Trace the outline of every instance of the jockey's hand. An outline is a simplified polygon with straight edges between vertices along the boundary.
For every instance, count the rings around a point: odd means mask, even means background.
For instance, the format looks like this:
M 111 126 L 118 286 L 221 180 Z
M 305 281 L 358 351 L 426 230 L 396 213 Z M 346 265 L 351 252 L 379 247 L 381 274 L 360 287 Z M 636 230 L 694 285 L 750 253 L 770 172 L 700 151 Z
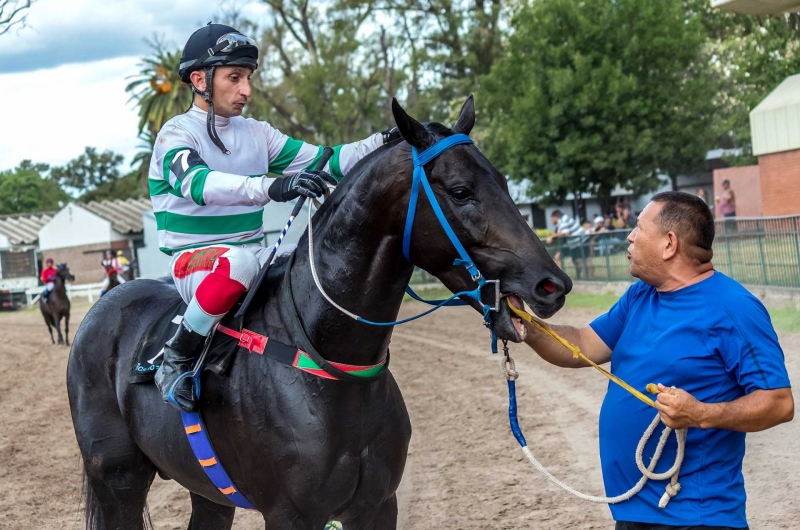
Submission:
M 331 175 L 324 171 L 318 170 L 305 169 L 300 171 L 294 175 L 278 179 L 269 187 L 268 194 L 270 199 L 279 202 L 286 202 L 297 198 L 301 196 L 313 198 L 317 198 L 327 193 L 328 189 L 328 184 L 335 186 L 337 182 Z
M 381 133 L 383 140 L 383 146 L 391 142 L 401 138 L 400 130 L 396 126 L 389 129 L 382 131 Z

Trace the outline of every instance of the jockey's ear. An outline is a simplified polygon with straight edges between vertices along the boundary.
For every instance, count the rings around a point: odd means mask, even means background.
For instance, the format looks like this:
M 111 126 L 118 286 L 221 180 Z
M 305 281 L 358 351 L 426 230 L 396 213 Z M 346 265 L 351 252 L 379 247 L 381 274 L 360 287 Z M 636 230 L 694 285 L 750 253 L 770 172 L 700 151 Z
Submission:
M 407 114 L 394 97 L 392 103 L 392 111 L 399 131 L 404 140 L 414 147 L 419 151 L 423 151 L 429 147 L 434 143 L 432 136 L 428 132 L 423 125 Z
M 475 122 L 475 111 L 473 95 L 471 93 L 462 107 L 457 121 L 451 130 L 456 134 L 460 133 L 468 135 L 474 126 Z

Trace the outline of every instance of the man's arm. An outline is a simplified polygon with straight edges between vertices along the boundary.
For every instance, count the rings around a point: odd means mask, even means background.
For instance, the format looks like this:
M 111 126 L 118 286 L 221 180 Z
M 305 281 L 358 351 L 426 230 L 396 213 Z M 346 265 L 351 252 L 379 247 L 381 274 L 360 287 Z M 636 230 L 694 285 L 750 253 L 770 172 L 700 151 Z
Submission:
M 524 322 L 528 332 L 525 341 L 541 358 L 554 365 L 567 368 L 579 368 L 591 366 L 583 360 L 574 358 L 572 352 L 557 341 L 534 325 Z M 595 332 L 590 326 L 579 328 L 568 326 L 549 326 L 554 332 L 572 344 L 578 347 L 589 359 L 598 364 L 603 364 L 610 361 L 612 351 Z
M 656 402 L 656 406 L 665 424 L 672 428 L 681 428 L 696 427 L 706 429 L 723 429 L 742 432 L 754 432 L 761 431 L 792 420 L 794 415 L 794 403 L 791 388 L 784 388 L 768 390 L 756 390 L 731 402 L 713 403 L 702 403 L 684 390 L 667 388 L 659 383 L 659 393 Z

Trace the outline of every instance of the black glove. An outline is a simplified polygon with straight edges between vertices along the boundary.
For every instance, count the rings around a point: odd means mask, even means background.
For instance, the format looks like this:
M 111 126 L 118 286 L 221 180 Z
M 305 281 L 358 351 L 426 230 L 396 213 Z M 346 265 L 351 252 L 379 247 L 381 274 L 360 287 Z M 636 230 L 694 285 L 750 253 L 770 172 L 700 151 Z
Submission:
M 270 186 L 268 190 L 268 195 L 272 201 L 285 202 L 295 199 L 301 195 L 305 197 L 317 198 L 326 193 L 328 189 L 327 184 L 336 185 L 336 181 L 331 175 L 324 171 L 318 170 L 304 169 L 294 175 L 275 180 Z
M 388 129 L 381 132 L 383 140 L 383 146 L 391 142 L 401 138 L 401 135 L 397 126 Z

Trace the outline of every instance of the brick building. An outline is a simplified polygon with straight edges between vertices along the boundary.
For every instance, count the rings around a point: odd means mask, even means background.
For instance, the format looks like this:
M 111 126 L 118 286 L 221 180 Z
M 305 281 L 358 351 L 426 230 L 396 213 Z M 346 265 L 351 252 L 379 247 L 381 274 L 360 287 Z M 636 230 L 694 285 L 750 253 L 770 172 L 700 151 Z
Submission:
M 53 216 L 51 220 L 39 230 L 39 247 L 44 257 L 51 257 L 58 263 L 67 263 L 76 278 L 76 284 L 96 283 L 102 281 L 104 272 L 101 265 L 105 249 L 122 250 L 130 261 L 135 254 L 135 249 L 141 246 L 143 238 L 142 213 L 152 208 L 149 199 L 129 199 L 124 201 L 120 200 L 83 203 L 70 203 Z
M 719 196 L 722 181 L 728 179 L 736 195 L 737 217 L 793 215 L 800 213 L 800 74 L 787 78 L 750 113 L 753 154 L 758 156 L 758 165 L 714 170 L 715 195 Z

